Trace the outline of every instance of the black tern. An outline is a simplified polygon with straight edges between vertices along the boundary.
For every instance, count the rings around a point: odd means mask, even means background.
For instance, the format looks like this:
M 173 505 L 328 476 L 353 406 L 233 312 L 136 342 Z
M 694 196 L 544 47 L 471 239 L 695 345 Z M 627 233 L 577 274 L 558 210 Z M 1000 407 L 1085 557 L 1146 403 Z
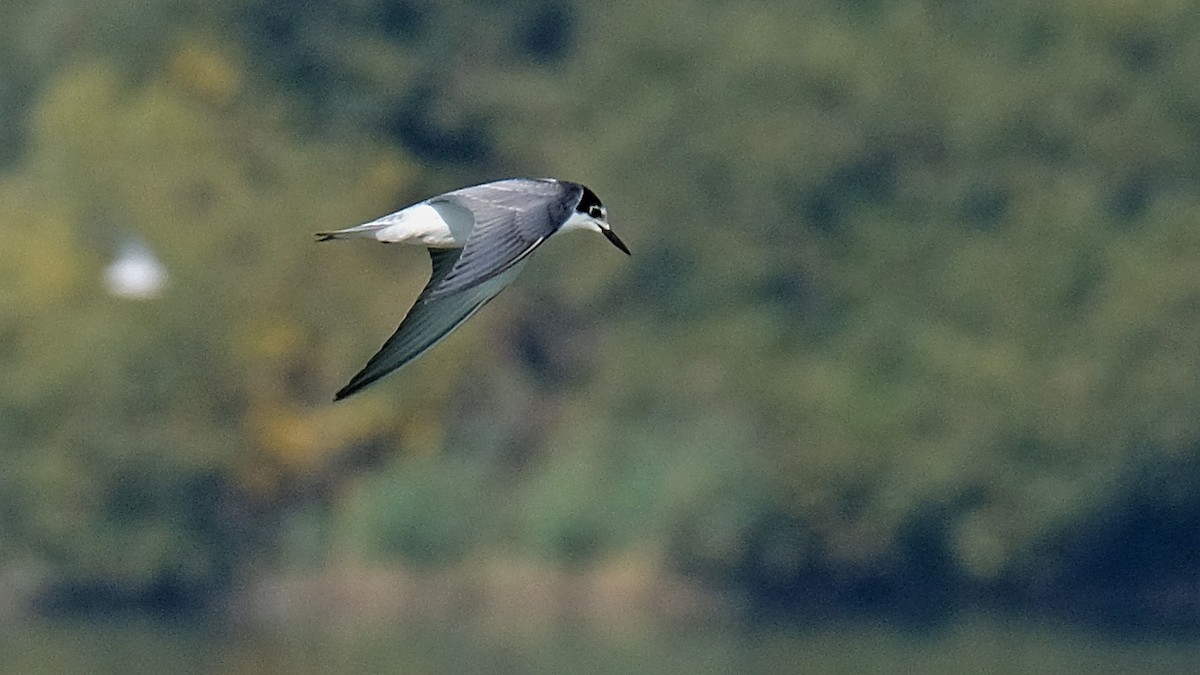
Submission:
M 599 232 L 626 255 L 631 252 L 607 223 L 607 210 L 593 191 L 580 184 L 561 180 L 516 178 L 467 187 L 438 195 L 357 227 L 317 234 L 319 242 L 345 238 L 372 238 L 385 243 L 403 243 L 427 247 L 432 263 L 432 276 L 394 333 L 351 381 L 335 394 L 335 401 L 348 397 L 423 354 L 465 322 L 510 283 L 524 266 L 530 253 L 556 232 L 578 229 Z

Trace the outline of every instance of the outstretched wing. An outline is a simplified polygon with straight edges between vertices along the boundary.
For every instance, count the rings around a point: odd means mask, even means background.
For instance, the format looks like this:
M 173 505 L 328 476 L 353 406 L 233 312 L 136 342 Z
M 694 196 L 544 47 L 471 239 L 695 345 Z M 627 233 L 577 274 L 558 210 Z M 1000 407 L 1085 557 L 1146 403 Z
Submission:
M 582 187 L 575 184 L 551 180 L 511 179 L 460 189 L 429 200 L 429 204 L 440 211 L 446 221 L 462 219 L 466 213 L 473 216 L 474 227 L 462 250 L 460 257 L 446 276 L 429 291 L 424 301 L 428 302 L 470 289 L 499 275 L 520 262 L 566 222 L 582 195 Z
M 467 290 L 430 299 L 430 290 L 443 281 L 459 259 L 462 249 L 428 249 L 432 263 L 432 275 L 424 289 L 395 332 L 361 370 L 341 389 L 335 394 L 335 401 L 348 397 L 423 354 L 452 332 L 501 291 L 517 274 L 519 266 L 510 268 L 510 273 L 493 277 L 488 283 L 479 284 Z

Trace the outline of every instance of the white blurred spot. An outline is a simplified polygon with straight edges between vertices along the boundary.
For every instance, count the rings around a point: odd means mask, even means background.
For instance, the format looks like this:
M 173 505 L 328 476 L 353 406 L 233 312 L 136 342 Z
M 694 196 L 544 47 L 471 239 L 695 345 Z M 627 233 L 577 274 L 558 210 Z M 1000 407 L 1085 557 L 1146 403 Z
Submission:
M 122 244 L 115 259 L 104 269 L 104 281 L 110 294 L 121 298 L 142 300 L 156 298 L 162 293 L 168 278 L 168 273 L 165 267 L 144 244 L 136 242 Z

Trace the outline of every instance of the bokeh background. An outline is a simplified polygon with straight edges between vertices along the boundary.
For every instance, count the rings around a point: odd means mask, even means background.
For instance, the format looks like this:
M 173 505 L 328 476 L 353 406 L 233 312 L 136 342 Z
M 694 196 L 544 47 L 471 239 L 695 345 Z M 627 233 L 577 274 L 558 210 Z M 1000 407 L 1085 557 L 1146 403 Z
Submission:
M 907 658 L 924 669 L 1044 672 L 1091 664 L 1176 672 L 1200 652 L 1200 283 L 1200 7 L 1182 0 L 751 0 L 335 0 L 300 4 L 271 0 L 6 0 L 0 21 L 0 647 L 30 671 L 161 669 L 173 662 L 256 670 L 566 672 L 581 664 L 623 672 L 685 668 L 858 670 Z M 429 274 L 422 251 L 360 242 L 315 245 L 312 232 L 355 225 L 438 192 L 506 176 L 554 176 L 586 183 L 601 195 L 633 258 L 583 234 L 550 241 L 511 289 L 422 360 L 337 406 L 330 397 L 392 331 Z

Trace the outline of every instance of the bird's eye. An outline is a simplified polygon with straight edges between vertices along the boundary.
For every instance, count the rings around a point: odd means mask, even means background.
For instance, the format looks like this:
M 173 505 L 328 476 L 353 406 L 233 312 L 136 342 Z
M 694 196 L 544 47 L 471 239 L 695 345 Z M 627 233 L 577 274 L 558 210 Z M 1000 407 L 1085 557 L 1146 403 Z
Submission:
M 598 205 L 592 205 L 588 207 L 588 214 L 590 217 L 598 219 L 603 217 L 603 212 L 602 208 Z

